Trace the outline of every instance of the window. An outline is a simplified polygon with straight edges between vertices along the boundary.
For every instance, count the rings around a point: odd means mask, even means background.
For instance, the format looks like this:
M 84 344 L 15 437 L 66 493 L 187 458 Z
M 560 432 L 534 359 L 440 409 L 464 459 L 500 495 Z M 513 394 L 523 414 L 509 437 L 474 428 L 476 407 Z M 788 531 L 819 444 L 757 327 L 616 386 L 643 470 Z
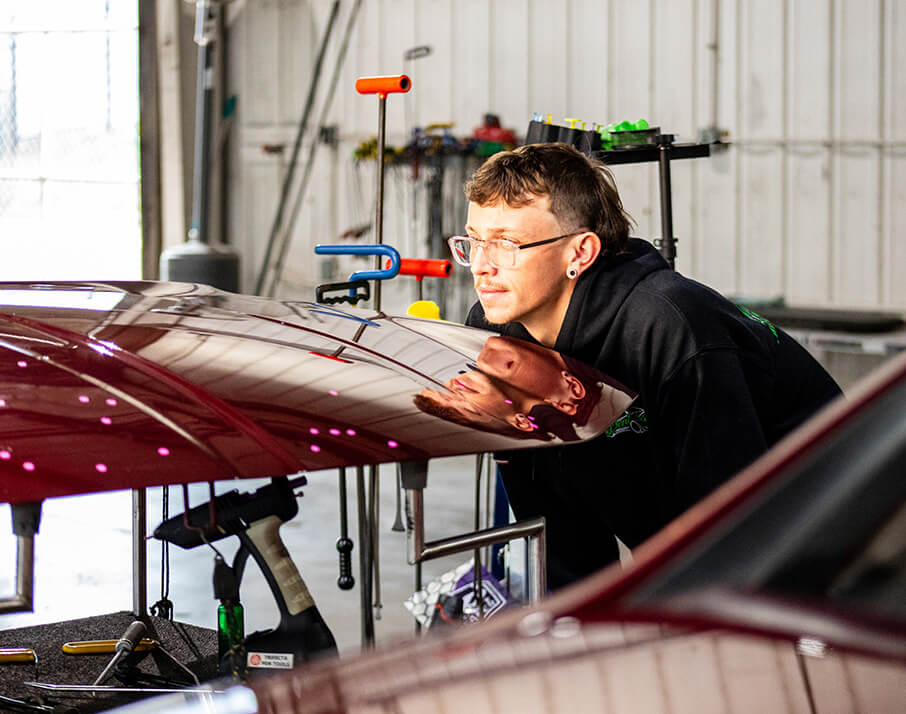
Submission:
M 0 0 L 0 246 L 3 250 L 0 271 L 1 280 L 135 279 L 141 276 L 141 231 L 138 126 L 138 3 L 118 0 Z

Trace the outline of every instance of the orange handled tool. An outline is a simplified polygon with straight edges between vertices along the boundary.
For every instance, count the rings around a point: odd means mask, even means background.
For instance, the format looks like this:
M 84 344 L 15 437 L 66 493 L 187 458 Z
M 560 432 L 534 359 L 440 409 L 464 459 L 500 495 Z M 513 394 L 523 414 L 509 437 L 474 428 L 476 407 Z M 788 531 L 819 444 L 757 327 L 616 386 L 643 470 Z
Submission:
M 385 76 L 363 77 L 356 80 L 355 87 L 356 91 L 361 94 L 377 94 L 382 98 L 391 93 L 406 93 L 411 89 L 412 83 L 409 77 L 405 75 L 395 75 L 393 76 Z
M 412 86 L 411 79 L 405 75 L 362 77 L 356 80 L 355 86 L 358 93 L 363 94 L 377 94 L 379 101 L 377 156 L 378 163 L 375 226 L 376 243 L 380 246 L 383 242 L 384 167 L 384 161 L 386 110 L 387 95 L 391 93 L 404 93 L 409 91 Z M 376 279 L 374 290 L 374 308 L 380 312 L 381 306 L 381 281 Z M 381 264 L 381 257 L 375 256 L 375 269 L 379 269 Z
M 431 277 L 444 278 L 449 277 L 452 273 L 452 265 L 449 260 L 439 259 L 410 259 L 402 258 L 400 262 L 400 267 L 399 274 L 406 275 L 415 276 L 417 280 L 421 280 L 425 277 Z M 390 261 L 388 260 L 386 267 L 390 268 Z

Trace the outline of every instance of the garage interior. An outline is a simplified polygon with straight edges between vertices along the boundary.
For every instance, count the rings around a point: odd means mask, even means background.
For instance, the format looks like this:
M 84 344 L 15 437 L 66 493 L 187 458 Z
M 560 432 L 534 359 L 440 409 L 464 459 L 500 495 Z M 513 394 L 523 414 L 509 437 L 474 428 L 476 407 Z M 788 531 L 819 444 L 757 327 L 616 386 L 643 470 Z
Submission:
M 489 155 L 489 144 L 522 143 L 531 121 L 565 126 L 645 120 L 682 144 L 706 146 L 708 155 L 671 162 L 670 201 L 677 271 L 767 315 L 808 348 L 846 391 L 906 346 L 906 6 L 891 0 L 790 1 L 664 0 L 628 4 L 610 0 L 41 0 L 0 0 L 0 242 L 5 249 L 0 281 L 179 281 L 281 300 L 314 301 L 316 288 L 371 266 L 369 257 L 315 254 L 318 244 L 368 244 L 378 232 L 406 258 L 450 258 L 445 238 L 462 233 L 468 206 L 461 186 Z M 173 619 L 199 628 L 216 629 L 217 605 L 211 585 L 212 552 L 146 545 L 147 589 L 134 591 L 135 493 L 118 491 L 47 500 L 36 545 L 34 612 L 0 615 L 0 649 L 6 632 L 173 602 Z M 358 591 L 337 588 L 338 488 L 336 470 L 308 473 L 299 515 L 281 531 L 344 657 L 362 648 Z M 488 461 L 465 456 L 433 461 L 425 497 L 429 537 L 468 532 L 492 519 L 494 476 Z M 404 537 L 392 525 L 400 518 L 395 466 L 380 466 L 380 600 L 374 625 L 378 643 L 414 638 L 415 620 L 403 604 L 414 590 Z M 450 279 L 402 277 L 383 283 L 383 311 L 402 315 L 416 299 L 433 300 L 444 320 L 463 322 L 475 297 L 469 270 L 456 265 Z M 613 166 L 623 203 L 636 224 L 634 235 L 661 242 L 665 205 L 657 161 Z M 246 632 L 272 627 L 279 617 L 269 589 L 252 565 L 242 588 Z M 146 532 L 182 508 L 182 495 L 157 487 L 144 494 Z M 0 596 L 16 588 L 16 537 L 0 527 Z M 361 76 L 410 77 L 411 90 L 379 97 L 354 90 Z M 381 228 L 376 225 L 380 111 L 387 110 Z M 425 583 L 469 559 L 459 554 L 424 564 Z M 207 484 L 192 485 L 191 503 L 204 502 Z M 250 480 L 239 487 L 253 490 L 265 482 Z M 218 482 L 218 494 L 237 486 Z

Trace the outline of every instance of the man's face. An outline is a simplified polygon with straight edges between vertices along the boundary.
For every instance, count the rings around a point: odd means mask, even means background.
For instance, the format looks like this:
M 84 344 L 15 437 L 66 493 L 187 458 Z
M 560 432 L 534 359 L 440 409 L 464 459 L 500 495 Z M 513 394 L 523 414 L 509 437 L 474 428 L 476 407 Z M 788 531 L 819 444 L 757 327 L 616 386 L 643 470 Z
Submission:
M 552 243 L 518 251 L 515 268 L 500 268 L 490 264 L 483 250 L 473 251 L 471 269 L 476 290 L 488 321 L 495 324 L 520 321 L 535 338 L 545 344 L 552 344 L 556 338 L 572 293 L 574 282 L 566 278 L 568 239 Z M 466 230 L 470 236 L 484 240 L 506 239 L 522 244 L 546 239 L 563 234 L 566 227 L 561 226 L 549 209 L 549 197 L 542 196 L 521 207 L 511 207 L 502 202 L 484 206 L 470 202 Z

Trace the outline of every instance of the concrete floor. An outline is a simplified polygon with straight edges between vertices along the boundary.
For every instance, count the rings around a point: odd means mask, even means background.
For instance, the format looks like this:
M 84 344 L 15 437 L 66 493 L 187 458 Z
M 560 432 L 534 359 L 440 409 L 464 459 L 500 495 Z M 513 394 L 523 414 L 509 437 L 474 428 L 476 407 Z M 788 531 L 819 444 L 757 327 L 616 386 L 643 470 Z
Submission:
M 0 616 L 1 630 L 132 609 L 131 492 L 116 492 L 51 500 L 44 503 L 41 529 L 36 541 L 35 612 Z M 298 516 L 281 528 L 282 537 L 336 639 L 342 654 L 360 648 L 358 548 L 354 469 L 347 469 L 349 532 L 355 544 L 353 572 L 357 582 L 354 590 L 342 591 L 337 587 L 338 565 L 335 543 L 339 533 L 338 483 L 336 470 L 309 474 Z M 395 518 L 395 468 L 388 464 L 381 468 L 380 539 L 379 543 L 383 608 L 375 629 L 378 642 L 414 636 L 415 621 L 402 604 L 413 593 L 414 571 L 405 561 L 406 534 L 390 530 Z M 427 540 L 474 530 L 475 456 L 432 461 L 425 498 Z M 204 546 L 188 550 L 170 546 L 170 596 L 177 621 L 207 627 L 215 627 L 217 602 L 213 598 L 211 579 L 214 552 Z M 259 570 L 250 559 L 242 586 L 246 632 L 273 627 L 278 619 L 276 607 Z M 9 524 L 9 506 L 0 506 L 0 596 L 14 592 L 15 543 Z M 148 606 L 160 599 L 161 544 L 153 539 L 148 542 Z M 472 557 L 465 554 L 424 564 L 424 583 Z M 161 489 L 147 490 L 149 534 L 161 519 Z M 218 484 L 217 493 L 232 489 L 253 490 L 266 482 L 253 480 Z M 170 516 L 182 512 L 182 488 L 170 487 Z M 190 487 L 191 506 L 207 500 L 207 486 L 202 484 Z M 237 546 L 235 537 L 214 543 L 229 561 Z

